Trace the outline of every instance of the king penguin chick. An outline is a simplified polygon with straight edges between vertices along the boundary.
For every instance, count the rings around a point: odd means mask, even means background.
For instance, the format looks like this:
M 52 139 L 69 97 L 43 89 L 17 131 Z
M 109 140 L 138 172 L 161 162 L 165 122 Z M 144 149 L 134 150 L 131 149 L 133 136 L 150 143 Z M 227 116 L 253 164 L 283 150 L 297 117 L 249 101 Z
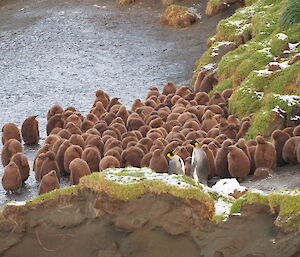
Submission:
M 192 154 L 191 169 L 191 175 L 194 180 L 203 184 L 206 184 L 207 186 L 208 174 L 208 161 L 207 156 L 204 150 L 200 147 L 198 142 L 195 140 L 193 140 L 189 143 L 194 146 L 194 149 Z
M 184 163 L 181 157 L 177 155 L 175 155 L 173 151 L 171 151 L 166 154 L 168 161 L 168 174 L 170 175 L 175 174 L 180 175 L 184 175 L 185 173 L 185 168 Z

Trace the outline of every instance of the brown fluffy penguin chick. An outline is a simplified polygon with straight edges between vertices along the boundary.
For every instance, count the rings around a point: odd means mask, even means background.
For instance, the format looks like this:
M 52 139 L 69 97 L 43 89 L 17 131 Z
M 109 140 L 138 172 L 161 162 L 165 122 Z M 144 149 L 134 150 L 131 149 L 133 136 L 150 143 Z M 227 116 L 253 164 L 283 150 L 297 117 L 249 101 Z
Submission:
M 233 143 L 228 139 L 224 141 L 220 149 L 218 149 L 215 160 L 216 174 L 218 176 L 222 178 L 229 177 L 230 177 L 229 171 L 228 168 L 228 155 L 229 151 L 228 147 Z
M 120 168 L 120 163 L 115 157 L 110 155 L 111 156 L 104 156 L 101 160 L 99 164 L 99 170 L 102 171 L 108 168 Z
M 142 99 L 136 99 L 133 104 L 131 110 L 135 112 L 138 108 L 145 106 L 144 102 L 143 104 L 141 100 Z
M 65 129 L 62 129 L 57 135 L 60 137 L 68 140 L 71 136 L 71 133 Z
M 3 188 L 7 191 L 14 191 L 21 187 L 22 185 L 22 181 L 20 172 L 18 166 L 13 162 L 9 162 L 9 163 L 6 167 L 5 165 L 4 172 L 2 178 L 2 184 Z
M 42 153 L 38 155 L 36 159 L 34 164 L 35 178 L 38 182 L 39 181 L 41 170 L 42 165 L 46 158 L 45 155 L 45 153 Z
M 36 119 L 37 115 L 33 115 L 35 116 L 31 116 L 26 119 L 25 120 L 22 125 L 21 129 L 22 137 L 24 141 L 24 143 L 29 145 L 32 144 L 38 144 L 40 138 L 39 131 L 38 122 Z
M 81 129 L 72 122 L 70 122 L 66 124 L 65 129 L 72 134 L 77 134 L 81 135 L 82 133 Z
M 2 128 L 2 142 L 3 146 L 9 139 L 15 139 L 21 143 L 22 142 L 21 135 L 21 134 L 16 124 L 14 123 L 6 123 Z
M 291 164 L 296 164 L 298 163 L 297 156 L 297 151 L 296 153 L 297 147 L 300 143 L 300 136 L 295 136 L 297 137 L 292 137 L 287 140 L 284 145 L 282 152 L 282 156 L 284 161 Z
M 237 125 L 239 125 L 241 121 L 238 119 L 237 115 L 233 114 L 231 115 L 227 118 L 227 122 L 230 123 Z
M 294 128 L 293 132 L 293 136 L 300 136 L 300 124 Z
M 47 123 L 46 127 L 47 135 L 49 135 L 53 129 L 57 127 L 60 128 L 64 128 L 64 125 L 63 114 L 56 114 L 50 118 Z
M 254 159 L 255 157 L 255 164 L 256 168 L 264 167 L 265 168 L 275 169 L 276 165 L 276 151 L 274 145 L 266 141 L 265 140 L 262 136 L 257 136 L 256 139 L 257 144 Z
M 147 152 L 149 153 L 145 154 L 141 161 L 141 167 L 148 167 L 150 166 L 150 162 L 153 154 L 153 152 Z
M 103 105 L 104 109 L 105 107 L 106 109 L 109 102 L 109 100 L 106 93 L 102 90 L 97 90 L 96 93 L 96 98 L 93 104 L 93 107 L 95 107 L 97 103 L 98 102 L 100 101 Z
M 23 148 L 21 144 L 18 140 L 14 139 L 9 139 L 4 145 L 2 149 L 1 157 L 2 163 L 3 166 L 5 167 L 9 163 L 11 159 L 14 154 L 19 152 L 23 152 Z
M 77 134 L 72 135 L 69 139 L 69 142 L 74 145 L 78 145 L 79 146 L 83 149 L 85 148 L 85 144 L 84 140 L 82 136 Z
M 207 93 L 203 92 L 198 92 L 195 97 L 194 99 L 198 104 L 199 105 L 206 105 L 209 101 L 209 97 Z
M 217 92 L 216 91 L 210 99 L 208 105 L 216 105 L 222 103 L 226 103 L 226 101 L 222 95 L 219 93 Z
M 214 156 L 212 152 L 208 147 L 208 145 L 204 144 L 206 145 L 202 145 L 201 147 L 204 151 L 206 154 L 208 162 L 208 178 L 210 178 L 214 177 L 216 169 L 215 164 Z
M 53 116 L 57 114 L 61 114 L 65 111 L 64 110 L 60 105 L 56 104 L 54 105 L 48 110 L 47 115 L 47 121 Z
M 171 94 L 175 94 L 177 89 L 176 88 L 175 84 L 173 82 L 169 82 L 164 86 L 162 94 L 165 95 Z
M 24 182 L 28 179 L 30 172 L 30 168 L 29 164 L 28 159 L 24 153 L 19 152 L 19 153 L 14 154 L 11 159 L 12 163 L 13 162 L 18 166 L 22 181 L 23 182 Z
M 83 151 L 81 147 L 76 145 L 72 145 L 68 147 L 64 154 L 64 170 L 68 173 L 70 173 L 69 165 L 73 159 L 77 158 L 81 158 L 82 154 Z
M 213 112 L 209 110 L 207 110 L 204 115 L 203 118 L 204 118 L 201 124 L 201 129 L 205 131 L 206 132 L 207 132 L 218 124 L 216 120 L 213 116 Z
M 121 159 L 121 155 L 122 149 L 118 147 L 115 147 L 111 149 L 106 152 L 105 152 L 104 156 L 112 156 L 116 158 L 120 163 Z
M 237 141 L 239 139 L 245 137 L 246 134 L 250 127 L 251 126 L 249 121 L 246 121 L 242 123 L 241 127 L 238 132 L 236 138 Z
M 222 92 L 222 96 L 223 96 L 225 100 L 228 100 L 231 96 L 233 92 L 233 89 L 227 89 Z
M 145 122 L 141 119 L 139 115 L 135 113 L 131 113 L 133 114 L 130 114 L 127 120 L 126 126 L 128 131 L 137 130 L 142 126 L 146 125 L 145 124 Z
M 45 158 L 45 159 L 42 164 L 39 178 L 39 181 L 41 181 L 42 177 L 51 171 L 54 170 L 56 171 L 56 176 L 57 174 L 58 179 L 60 179 L 60 175 L 59 170 L 57 163 L 55 159 L 55 155 L 53 151 L 48 151 L 48 152 L 44 154 Z
M 152 157 L 150 161 L 149 167 L 156 172 L 161 173 L 166 173 L 167 171 L 168 165 L 167 160 L 163 154 L 161 149 L 156 149 L 153 153 Z
M 72 144 L 67 140 L 63 142 L 59 148 L 56 155 L 55 159 L 57 163 L 60 173 L 60 174 L 64 174 L 66 172 L 64 168 L 64 156 L 65 152 Z
M 121 167 L 126 167 L 130 166 L 135 167 L 141 167 L 141 161 L 144 155 L 144 152 L 139 148 L 135 146 L 132 146 L 123 151 L 121 155 Z
M 235 146 L 229 146 L 228 149 L 229 149 L 228 158 L 228 169 L 230 174 L 234 177 L 239 179 L 243 179 L 249 174 L 250 170 L 250 163 L 249 159 L 246 154 L 242 150 Z
M 75 124 L 78 128 L 81 128 L 82 124 L 82 120 L 75 114 L 70 115 L 65 121 L 65 124 L 67 124 L 71 122 Z
M 94 135 L 90 135 L 85 141 L 85 143 L 86 145 L 95 146 L 97 147 L 100 153 L 101 158 L 104 154 L 104 144 L 100 136 Z
M 72 185 L 76 185 L 79 184 L 79 181 L 81 177 L 86 176 L 91 174 L 91 170 L 90 170 L 89 166 L 85 160 L 79 158 L 75 158 L 77 159 L 72 160 L 69 166 L 70 168 L 70 181 Z
M 39 188 L 39 195 L 47 193 L 56 189 L 59 189 L 60 187 L 58 178 L 54 169 L 53 171 L 51 171 L 42 178 Z
M 61 146 L 63 142 L 67 141 L 67 140 L 62 138 L 58 140 L 57 140 L 51 148 L 51 152 L 52 150 L 55 154 L 56 155 L 58 151 L 60 146 Z
M 188 86 L 180 86 L 176 91 L 175 95 L 180 95 L 178 96 L 184 97 L 191 93 L 192 92 L 192 88 Z
M 188 157 L 187 159 L 186 157 L 185 164 L 185 175 L 187 176 L 191 176 L 191 165 L 192 157 Z
M 106 111 L 102 103 L 103 102 L 98 101 L 98 103 L 97 101 L 95 107 L 91 109 L 90 113 L 94 114 L 98 119 L 102 116 L 100 115 L 103 115 Z
M 95 146 L 87 146 L 82 153 L 82 159 L 85 160 L 89 167 L 92 172 L 98 171 L 99 167 L 99 163 L 101 159 L 101 156 L 99 151 L 97 147 Z
M 255 157 L 256 146 L 251 146 L 249 147 L 248 148 L 249 155 L 250 159 L 249 157 L 250 161 L 250 174 L 253 174 L 254 173 L 256 169 L 254 155 Z
M 290 135 L 289 134 L 284 132 L 280 130 L 276 130 L 272 133 L 272 137 L 274 140 L 274 144 L 276 152 L 277 167 L 278 166 L 282 166 L 287 163 L 283 159 L 282 155 L 283 149 L 285 143 L 290 137 Z
M 153 86 L 151 87 L 150 87 L 147 94 L 146 99 L 150 98 L 151 96 L 155 96 L 159 97 L 160 94 L 157 87 Z

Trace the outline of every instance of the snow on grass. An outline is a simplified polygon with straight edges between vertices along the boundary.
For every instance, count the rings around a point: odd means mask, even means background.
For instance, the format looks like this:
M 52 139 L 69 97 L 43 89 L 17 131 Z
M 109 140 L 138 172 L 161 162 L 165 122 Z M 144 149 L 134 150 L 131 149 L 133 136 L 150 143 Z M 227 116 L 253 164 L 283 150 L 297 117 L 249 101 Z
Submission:
M 203 68 L 208 71 L 214 70 L 217 66 L 216 63 L 210 63 L 202 67 Z
M 222 179 L 220 180 L 213 186 L 211 188 L 204 185 L 202 185 L 204 189 L 211 197 L 215 199 L 215 216 L 223 216 L 225 221 L 227 219 L 230 213 L 230 210 L 232 205 L 235 200 L 235 198 L 230 195 L 237 191 L 239 192 L 243 192 L 247 190 L 247 188 L 243 186 L 240 186 L 239 182 L 234 178 L 229 178 L 231 179 Z
M 273 94 L 273 96 L 277 98 L 286 102 L 288 106 L 290 106 L 299 105 L 300 103 L 300 96 L 294 95 L 287 95 Z
M 275 35 L 279 40 L 285 40 L 289 37 L 285 34 L 283 33 L 279 33 Z
M 8 203 L 7 204 L 7 205 L 16 206 L 22 206 L 26 204 L 26 201 L 13 201 Z
M 184 176 L 180 175 L 172 174 L 174 175 L 169 175 L 166 173 L 157 173 L 148 168 L 141 168 L 129 167 L 131 168 L 109 169 L 105 170 L 103 173 L 106 179 L 122 185 L 134 184 L 138 183 L 143 180 L 159 180 L 163 182 L 168 185 L 174 186 L 178 186 L 178 187 L 187 189 L 188 188 L 195 188 L 195 185 L 188 183 L 184 178 Z
M 288 45 L 290 50 L 292 51 L 296 49 L 300 44 L 300 42 L 296 43 L 289 43 Z

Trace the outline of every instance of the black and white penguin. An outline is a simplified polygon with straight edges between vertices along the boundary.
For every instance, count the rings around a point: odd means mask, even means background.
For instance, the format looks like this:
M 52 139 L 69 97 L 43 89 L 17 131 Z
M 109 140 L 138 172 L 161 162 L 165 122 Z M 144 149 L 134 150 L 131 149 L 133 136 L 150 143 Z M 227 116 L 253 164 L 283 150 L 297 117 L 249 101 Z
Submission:
M 194 149 L 192 154 L 191 169 L 191 177 L 196 181 L 200 183 L 205 184 L 207 185 L 208 175 L 208 161 L 207 156 L 204 150 L 202 149 L 201 148 L 199 144 L 196 140 L 193 140 L 189 143 L 194 146 Z
M 173 151 L 171 151 L 166 154 L 168 161 L 168 174 L 170 175 L 175 174 L 180 175 L 184 175 L 185 173 L 185 168 L 184 163 L 181 157 L 177 155 L 175 155 Z

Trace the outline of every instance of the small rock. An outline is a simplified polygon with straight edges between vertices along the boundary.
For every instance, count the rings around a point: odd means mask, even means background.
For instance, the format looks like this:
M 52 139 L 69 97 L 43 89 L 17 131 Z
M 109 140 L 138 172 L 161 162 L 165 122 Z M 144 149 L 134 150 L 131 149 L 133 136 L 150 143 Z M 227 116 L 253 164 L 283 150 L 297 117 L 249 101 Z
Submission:
M 261 168 L 257 168 L 254 173 L 254 179 L 256 180 L 260 180 L 268 177 L 272 177 L 274 175 L 274 171 L 273 170 L 268 168 L 260 167 Z
M 170 26 L 183 28 L 191 25 L 196 22 L 197 18 L 198 19 L 196 14 L 191 12 L 187 7 L 176 5 L 170 5 L 165 11 L 163 15 L 160 19 L 161 23 Z
M 291 65 L 300 60 L 300 53 L 298 53 L 298 54 L 294 56 L 289 60 L 288 64 Z
M 274 71 L 281 70 L 281 68 L 279 64 L 280 63 L 272 62 L 274 63 L 269 63 L 268 68 L 269 71 Z

